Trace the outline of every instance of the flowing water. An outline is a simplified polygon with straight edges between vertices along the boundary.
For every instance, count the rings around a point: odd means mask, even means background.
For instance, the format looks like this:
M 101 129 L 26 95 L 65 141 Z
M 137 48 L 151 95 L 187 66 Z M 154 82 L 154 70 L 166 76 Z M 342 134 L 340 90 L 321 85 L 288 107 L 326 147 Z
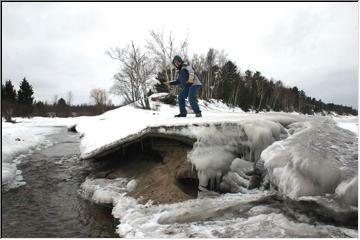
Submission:
M 85 165 L 79 158 L 79 136 L 73 133 L 69 133 L 66 128 L 59 127 L 55 134 L 47 136 L 48 140 L 52 143 L 52 146 L 42 149 L 33 150 L 31 154 L 25 154 L 20 156 L 21 162 L 18 167 L 21 171 L 26 185 L 7 191 L 2 191 L 2 237 L 39 237 L 43 238 L 50 237 L 117 237 L 114 232 L 114 227 L 115 223 L 109 206 L 100 206 L 90 202 L 81 197 L 78 191 L 81 183 L 83 183 L 89 171 L 89 167 Z

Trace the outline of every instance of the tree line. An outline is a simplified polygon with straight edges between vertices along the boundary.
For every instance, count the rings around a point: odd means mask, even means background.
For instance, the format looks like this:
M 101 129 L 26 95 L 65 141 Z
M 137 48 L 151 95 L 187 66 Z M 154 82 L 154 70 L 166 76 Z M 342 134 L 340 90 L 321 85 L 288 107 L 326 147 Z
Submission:
M 27 79 L 24 77 L 19 86 L 19 90 L 16 91 L 10 79 L 4 82 L 1 87 L 1 97 L 2 103 L 1 112 L 6 121 L 12 121 L 12 117 L 30 117 L 34 116 L 51 117 L 64 117 L 89 116 L 98 115 L 109 110 L 116 108 L 111 102 L 105 89 L 92 89 L 90 93 L 90 98 L 95 104 L 88 104 L 72 105 L 73 94 L 70 90 L 67 94 L 66 101 L 63 97 L 59 98 L 56 94 L 54 97 L 53 103 L 49 103 L 41 101 L 36 101 L 34 98 L 34 89 Z
M 193 59 L 195 69 L 203 81 L 203 87 L 200 96 L 204 99 L 208 99 L 212 98 L 222 100 L 229 105 L 239 107 L 246 111 L 252 110 L 255 111 L 280 111 L 291 112 L 295 111 L 300 113 L 311 114 L 322 112 L 335 112 L 340 115 L 345 114 L 357 115 L 357 110 L 349 107 L 332 103 L 326 103 L 306 95 L 304 91 L 300 90 L 296 87 L 288 87 L 280 80 L 269 79 L 261 74 L 261 72 L 248 70 L 242 73 L 235 63 L 230 60 L 224 60 L 224 57 L 217 51 L 213 49 L 209 49 L 206 57 L 199 60 Z
M 177 42 L 171 33 L 158 32 L 152 30 L 145 48 L 137 47 L 134 42 L 125 47 L 111 48 L 105 52 L 113 59 L 119 62 L 120 71 L 114 74 L 114 83 L 109 92 L 123 97 L 125 104 L 133 103 L 141 108 L 150 109 L 148 96 L 155 92 L 168 92 L 175 95 L 179 92 L 179 88 L 170 88 L 166 83 L 174 79 L 176 70 L 171 63 L 174 56 L 179 54 L 190 63 L 201 80 L 203 84 L 199 97 L 205 100 L 218 99 L 233 107 L 237 106 L 246 111 L 274 111 L 297 112 L 307 114 L 335 112 L 340 115 L 345 114 L 357 115 L 358 111 L 351 107 L 330 103 L 326 103 L 306 95 L 304 91 L 294 87 L 285 86 L 281 80 L 269 79 L 259 71 L 247 70 L 243 72 L 235 63 L 228 58 L 225 52 L 210 48 L 205 55 L 194 54 L 190 57 L 188 53 L 188 39 Z M 90 96 L 95 105 L 71 105 L 72 94 L 69 90 L 67 101 L 63 98 L 58 99 L 57 94 L 51 104 L 40 101 L 35 101 L 33 96 L 34 92 L 33 88 L 25 77 L 20 84 L 18 92 L 14 89 L 11 80 L 7 80 L 2 86 L 1 94 L 2 98 L 2 115 L 9 122 L 13 116 L 27 117 L 36 116 L 54 117 L 55 116 L 62 117 L 86 115 L 98 115 L 115 107 L 108 98 L 107 91 L 103 89 L 91 89 Z
M 171 33 L 167 35 L 162 32 L 156 32 L 152 30 L 150 33 L 150 37 L 144 49 L 134 45 L 134 42 L 123 48 L 111 48 L 106 52 L 111 58 L 119 61 L 120 67 L 120 71 L 114 75 L 115 82 L 112 88 L 113 93 L 125 96 L 126 103 L 132 103 L 137 102 L 143 109 L 150 109 L 148 97 L 153 91 L 149 89 L 149 84 L 152 80 L 154 73 L 158 82 L 156 86 L 156 92 L 170 92 L 172 95 L 178 93 L 179 89 L 173 88 L 169 88 L 166 83 L 174 79 L 175 74 L 175 70 L 171 63 L 174 55 L 179 54 L 190 62 L 203 84 L 199 97 L 206 100 L 211 99 L 216 99 L 224 101 L 227 105 L 240 107 L 246 111 L 274 111 L 297 112 L 307 114 L 336 112 L 338 114 L 348 114 L 357 115 L 358 111 L 351 107 L 329 103 L 324 103 L 321 99 L 317 99 L 306 95 L 304 91 L 295 86 L 293 87 L 285 86 L 281 80 L 269 79 L 262 75 L 261 71 L 255 71 L 247 70 L 243 73 L 235 63 L 228 58 L 225 52 L 210 48 L 206 55 L 193 54 L 191 57 L 187 55 L 188 42 L 187 38 L 177 43 Z

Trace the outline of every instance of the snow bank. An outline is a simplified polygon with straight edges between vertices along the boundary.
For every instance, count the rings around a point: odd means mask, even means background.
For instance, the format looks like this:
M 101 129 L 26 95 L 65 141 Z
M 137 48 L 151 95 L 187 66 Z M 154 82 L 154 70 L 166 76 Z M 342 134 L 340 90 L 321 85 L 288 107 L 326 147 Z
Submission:
M 199 100 L 200 106 L 202 104 L 203 118 L 196 118 L 192 113 L 191 109 L 188 109 L 188 118 L 174 118 L 174 115 L 178 113 L 178 106 L 172 106 L 156 101 L 151 100 L 155 98 L 167 95 L 165 92 L 151 95 L 150 98 L 150 103 L 152 110 L 145 110 L 137 108 L 133 105 L 128 105 L 105 113 L 99 116 L 89 118 L 82 120 L 76 125 L 76 130 L 82 134 L 81 149 L 81 158 L 85 159 L 93 157 L 107 151 L 112 148 L 116 147 L 129 137 L 133 136 L 140 137 L 141 134 L 148 132 L 150 128 L 171 127 L 185 126 L 195 125 L 199 126 L 232 123 L 236 123 L 243 120 L 255 121 L 261 119 L 288 124 L 298 120 L 297 116 L 291 116 L 283 114 L 247 114 L 238 108 L 230 108 L 220 102 L 215 101 L 207 102 Z M 184 130 L 181 134 L 185 134 Z
M 270 113 L 250 114 L 229 108 L 221 112 L 221 103 L 201 102 L 204 118 L 196 118 L 191 114 L 186 118 L 173 118 L 178 111 L 178 107 L 151 101 L 152 110 L 142 110 L 129 105 L 80 122 L 77 126 L 77 130 L 82 133 L 81 152 L 83 158 L 93 157 L 119 145 L 132 137 L 139 137 L 143 133 L 155 127 L 160 134 L 175 134 L 196 139 L 193 149 L 188 155 L 188 160 L 197 168 L 200 184 L 205 186 L 210 182 L 211 186 L 219 183 L 221 187 L 237 194 L 222 194 L 215 197 L 204 197 L 179 203 L 154 205 L 150 202 L 143 204 L 125 194 L 136 188 L 136 180 L 129 181 L 124 179 L 106 180 L 88 180 L 81 186 L 86 196 L 94 202 L 113 204 L 113 216 L 121 221 L 116 230 L 121 237 L 149 238 L 176 237 L 184 238 L 193 237 L 312 237 L 357 237 L 357 231 L 349 229 L 319 224 L 314 225 L 304 214 L 297 218 L 305 220 L 300 223 L 287 216 L 280 207 L 272 207 L 273 202 L 268 205 L 262 205 L 262 200 L 267 197 L 268 192 L 247 189 L 250 183 L 247 173 L 252 172 L 261 167 L 267 171 L 267 179 L 282 193 L 294 199 L 303 196 L 319 196 L 323 200 L 329 194 L 352 206 L 357 200 L 357 137 L 350 132 L 337 128 L 335 123 L 328 117 L 280 113 Z M 167 94 L 155 94 L 159 97 Z
M 143 110 L 130 105 L 113 110 L 98 116 L 80 121 L 76 128 L 82 134 L 81 149 L 81 157 L 85 159 L 100 155 L 122 144 L 127 141 L 136 139 L 156 128 L 156 133 L 185 136 L 196 140 L 193 149 L 188 155 L 188 159 L 196 168 L 201 185 L 221 185 L 219 178 L 223 177 L 223 187 L 241 190 L 249 185 L 249 180 L 244 173 L 251 172 L 248 167 L 241 164 L 237 166 L 236 162 L 245 161 L 253 164 L 252 171 L 266 168 L 269 180 L 280 192 L 293 198 L 310 195 L 322 195 L 328 193 L 333 194 L 340 183 L 348 180 L 357 174 L 357 138 L 350 132 L 337 128 L 331 117 L 311 116 L 273 112 L 254 114 L 248 113 L 227 107 L 224 111 L 219 111 L 224 107 L 221 102 L 209 102 L 199 101 L 203 106 L 203 118 L 196 118 L 191 114 L 186 118 L 176 118 L 172 116 L 178 112 L 178 106 L 167 105 L 153 99 L 167 95 L 163 93 L 151 95 L 150 104 L 153 110 Z

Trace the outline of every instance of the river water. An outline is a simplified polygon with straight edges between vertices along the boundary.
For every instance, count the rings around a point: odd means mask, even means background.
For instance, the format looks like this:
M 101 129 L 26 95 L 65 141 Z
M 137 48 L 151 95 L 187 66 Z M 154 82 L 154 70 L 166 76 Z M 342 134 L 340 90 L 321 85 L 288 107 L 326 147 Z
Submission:
M 80 184 L 83 183 L 91 168 L 84 164 L 79 158 L 79 135 L 68 132 L 66 128 L 62 127 L 58 127 L 56 133 L 46 136 L 53 145 L 44 149 L 33 150 L 31 154 L 25 154 L 20 156 L 21 162 L 18 166 L 22 173 L 26 185 L 7 191 L 2 191 L 2 237 L 19 237 L 23 238 L 34 237 L 40 238 L 57 237 L 119 237 L 114 233 L 115 223 L 109 206 L 100 206 L 90 202 L 81 197 L 79 193 Z

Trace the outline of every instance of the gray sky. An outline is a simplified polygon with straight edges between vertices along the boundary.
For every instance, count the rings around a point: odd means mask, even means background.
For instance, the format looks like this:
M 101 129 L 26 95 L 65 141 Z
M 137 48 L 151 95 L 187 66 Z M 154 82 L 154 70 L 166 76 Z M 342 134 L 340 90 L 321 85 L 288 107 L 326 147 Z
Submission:
M 51 103 L 55 94 L 66 99 L 66 94 L 70 89 L 73 93 L 73 103 L 90 103 L 89 94 L 91 89 L 98 88 L 109 89 L 113 83 L 113 76 L 118 69 L 116 61 L 109 58 L 104 52 L 111 47 L 125 47 L 132 39 L 138 46 L 145 46 L 145 39 L 150 39 L 149 30 L 172 32 L 176 39 L 180 41 L 188 35 L 189 43 L 189 53 L 205 54 L 210 47 L 226 51 L 228 58 L 236 63 L 243 73 L 246 69 L 259 71 L 269 79 L 281 80 L 288 86 L 295 86 L 305 91 L 307 95 L 323 101 L 358 107 L 358 58 L 359 50 L 358 3 L 228 3 L 45 3 L 17 3 L 7 2 L 2 4 L 2 81 L 11 79 L 17 89 L 21 80 L 25 76 L 34 87 L 36 100 L 46 100 Z M 118 98 L 114 97 L 113 102 L 118 103 Z

